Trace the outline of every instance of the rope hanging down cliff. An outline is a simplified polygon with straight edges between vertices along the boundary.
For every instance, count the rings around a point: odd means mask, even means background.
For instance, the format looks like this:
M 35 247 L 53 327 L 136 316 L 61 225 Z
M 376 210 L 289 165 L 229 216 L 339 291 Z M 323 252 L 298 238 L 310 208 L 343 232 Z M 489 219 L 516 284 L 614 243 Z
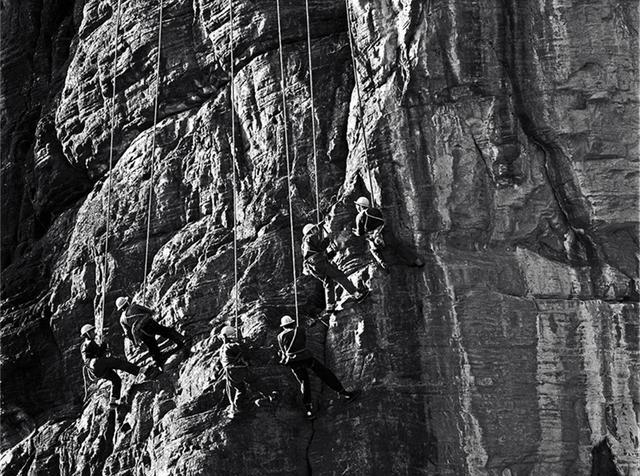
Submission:
M 345 0 L 347 18 L 348 28 L 348 33 L 351 52 L 352 65 L 354 74 L 354 80 L 356 88 L 359 109 L 360 117 L 360 124 L 362 132 L 364 149 L 365 149 L 365 159 L 368 177 L 371 200 L 373 208 L 376 208 L 376 202 L 374 194 L 371 168 L 368 155 L 368 143 L 364 118 L 364 108 L 363 108 L 360 88 L 360 84 L 354 52 L 355 52 L 354 45 L 355 45 L 353 29 L 353 23 L 349 1 L 350 0 Z
M 238 297 L 238 264 L 237 241 L 237 212 L 236 155 L 235 126 L 235 107 L 234 68 L 233 36 L 234 30 L 233 0 L 229 0 L 229 39 L 230 61 L 230 98 L 231 106 L 230 110 L 231 120 L 231 138 L 232 178 L 233 198 L 232 202 L 233 214 L 233 242 L 234 264 L 234 317 L 235 337 L 239 340 Z
M 313 160 L 314 164 L 315 188 L 316 210 L 316 222 L 320 223 L 321 219 L 319 193 L 319 180 L 317 158 L 316 136 L 315 121 L 314 89 L 313 82 L 313 71 L 311 45 L 310 23 L 309 6 L 309 1 L 305 0 L 305 10 L 307 33 L 307 45 L 309 76 L 310 100 L 311 123 L 312 133 Z
M 288 121 L 286 103 L 286 79 L 284 73 L 284 66 L 281 23 L 280 6 L 280 0 L 276 0 L 277 10 L 278 32 L 279 57 L 280 61 L 281 87 L 283 114 L 284 138 L 285 154 L 287 170 L 287 191 L 289 211 L 292 264 L 293 278 L 294 300 L 296 329 L 299 323 L 298 299 L 297 290 L 297 277 L 295 253 L 294 226 L 291 193 L 292 193 L 291 180 L 291 172 L 288 141 L 288 130 L 287 123 Z
M 148 266 L 151 219 L 155 165 L 156 129 L 157 129 L 158 103 L 159 90 L 161 78 L 160 74 L 162 38 L 163 6 L 163 0 L 160 0 L 159 7 L 158 34 L 156 73 L 156 83 L 154 103 L 154 113 L 152 135 L 152 142 L 150 154 L 150 171 L 148 192 L 147 215 L 146 241 L 145 246 L 144 277 L 142 288 L 142 297 L 143 303 L 146 302 L 146 293 Z
M 114 146 L 115 112 L 116 81 L 117 73 L 117 55 L 118 33 L 120 24 L 121 10 L 121 0 L 118 0 L 117 5 L 113 38 L 113 55 L 114 53 L 112 76 L 112 92 L 110 108 L 111 124 L 110 137 L 109 160 L 108 179 L 106 215 L 106 223 L 103 258 L 102 289 L 101 312 L 97 314 L 96 331 L 96 336 L 98 343 L 102 343 L 103 331 L 106 310 L 106 298 L 108 267 L 108 255 L 110 228 L 110 217 L 112 188 L 113 150 Z

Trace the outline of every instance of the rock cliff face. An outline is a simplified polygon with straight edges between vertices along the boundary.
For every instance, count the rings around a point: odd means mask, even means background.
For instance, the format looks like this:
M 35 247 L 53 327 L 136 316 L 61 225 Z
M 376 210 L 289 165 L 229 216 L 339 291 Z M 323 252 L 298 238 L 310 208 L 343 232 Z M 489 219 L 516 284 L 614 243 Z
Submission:
M 315 108 L 311 111 L 304 1 L 285 1 L 281 6 L 285 82 L 280 74 L 276 1 L 233 1 L 234 76 L 230 78 L 229 5 L 222 0 L 164 0 L 159 78 L 156 71 L 159 1 L 122 0 L 117 48 L 112 47 L 118 8 L 116 0 L 2 0 L 2 376 L 1 465 L 5 475 L 220 475 L 224 474 L 323 475 L 640 475 L 640 336 L 638 280 L 638 10 L 633 1 L 467 0 L 309 1 Z M 84 404 L 79 327 L 102 315 L 102 294 L 106 296 L 104 334 L 114 350 L 140 363 L 148 357 L 123 344 L 114 299 L 125 293 L 157 310 L 157 318 L 191 337 L 194 353 L 171 364 L 156 381 L 124 380 L 130 411 L 109 412 L 106 384 L 93 384 Z M 294 310 L 288 195 L 292 199 L 300 318 L 308 328 L 310 345 L 346 385 L 363 388 L 361 399 L 348 405 L 314 380 L 319 419 L 304 421 L 297 386 L 288 369 L 277 365 L 273 346 L 280 316 Z M 373 293 L 363 304 L 346 304 L 326 328 L 314 318 L 324 305 L 321 284 L 299 272 L 301 226 L 314 219 L 317 178 L 321 211 L 341 245 L 336 262 Z M 234 292 L 238 293 L 240 326 L 250 346 L 251 378 L 246 412 L 233 421 L 225 417 L 225 399 L 213 368 L 219 327 L 233 319 Z M 355 213 L 351 201 L 361 194 L 374 196 L 396 237 L 388 275 L 375 266 L 362 241 L 349 233 Z M 237 174 L 238 286 L 234 288 L 232 175 Z M 395 259 L 400 245 L 424 256 L 424 268 L 408 268 Z M 148 190 L 152 190 L 148 271 L 145 275 Z M 316 120 L 318 175 L 314 172 L 311 125 Z M 285 133 L 289 144 L 291 192 L 286 179 Z M 231 154 L 231 116 L 235 121 L 236 154 Z M 154 98 L 158 79 L 158 124 L 154 132 Z M 347 12 L 352 13 L 353 47 L 349 42 Z M 114 130 L 112 171 L 109 166 L 112 126 Z M 280 98 L 285 83 L 287 121 Z

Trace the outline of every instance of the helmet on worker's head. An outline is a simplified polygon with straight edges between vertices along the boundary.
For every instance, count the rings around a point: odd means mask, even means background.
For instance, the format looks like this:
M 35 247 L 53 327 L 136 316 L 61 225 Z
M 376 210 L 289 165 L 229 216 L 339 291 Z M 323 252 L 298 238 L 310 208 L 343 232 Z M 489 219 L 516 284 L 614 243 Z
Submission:
M 127 305 L 128 301 L 128 297 L 124 296 L 123 296 L 116 298 L 116 307 L 119 311 L 120 310 Z
M 316 225 L 309 223 L 310 224 L 306 224 L 303 228 L 303 236 L 305 236 L 315 229 Z
M 295 320 L 290 316 L 288 315 L 286 315 L 281 318 L 280 327 L 287 327 L 293 324 L 295 324 Z
M 371 207 L 370 206 L 370 200 L 365 197 L 359 197 L 354 203 L 357 205 L 367 208 Z
M 84 325 L 83 325 L 80 331 L 80 335 L 83 336 L 87 335 L 90 331 L 94 330 L 96 328 L 92 325 L 90 324 L 86 324 Z
M 220 332 L 220 337 L 224 337 L 231 338 L 235 337 L 236 333 L 234 327 L 228 325 L 224 327 L 223 327 Z

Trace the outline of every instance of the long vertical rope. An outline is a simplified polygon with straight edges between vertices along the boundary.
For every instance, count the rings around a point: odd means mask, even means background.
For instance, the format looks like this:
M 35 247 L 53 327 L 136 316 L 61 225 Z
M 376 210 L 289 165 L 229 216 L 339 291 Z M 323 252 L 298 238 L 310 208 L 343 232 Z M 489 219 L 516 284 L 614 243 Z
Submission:
M 232 208 L 233 206 L 233 241 L 234 263 L 234 323 L 236 338 L 239 339 L 238 297 L 238 267 L 237 238 L 237 196 L 236 173 L 236 152 L 235 129 L 235 107 L 234 68 L 234 62 L 233 39 L 234 27 L 233 0 L 229 0 L 229 39 L 230 61 L 230 76 L 231 126 L 231 144 L 233 195 Z
M 316 220 L 319 224 L 321 219 L 320 212 L 319 187 L 319 179 L 317 157 L 315 118 L 314 93 L 312 57 L 311 46 L 310 22 L 309 7 L 309 1 L 305 0 L 305 10 L 306 18 L 307 36 L 309 75 L 310 99 L 311 120 L 312 132 L 313 160 L 314 164 L 315 184 L 316 212 Z
M 114 55 L 112 71 L 112 92 L 110 108 L 111 124 L 110 138 L 109 159 L 108 185 L 107 192 L 106 223 L 103 264 L 101 312 L 98 316 L 98 320 L 96 327 L 96 335 L 98 343 L 102 343 L 104 322 L 106 313 L 106 294 L 107 290 L 108 258 L 107 254 L 109 246 L 110 226 L 110 218 L 112 187 L 113 151 L 114 146 L 115 114 L 116 81 L 117 73 L 117 57 L 118 35 L 121 13 L 121 0 L 118 0 L 115 21 L 115 27 L 113 37 L 113 51 Z
M 353 34 L 353 24 L 349 0 L 345 0 L 348 25 L 348 33 L 351 51 L 351 56 L 357 95 L 360 115 L 360 123 L 363 136 L 363 141 L 365 152 L 365 157 L 372 204 L 375 209 L 376 203 L 374 194 L 371 170 L 368 154 L 368 143 L 364 118 L 364 109 L 362 103 L 360 88 L 360 83 L 355 58 L 355 54 Z
M 279 53 L 280 64 L 283 116 L 285 155 L 287 168 L 288 204 L 289 208 L 290 228 L 293 278 L 294 298 L 295 312 L 296 330 L 299 324 L 298 300 L 297 291 L 297 277 L 295 253 L 294 225 L 291 193 L 292 189 L 291 184 L 291 176 L 288 139 L 288 132 L 287 123 L 288 121 L 286 103 L 286 79 L 284 73 L 284 67 L 281 24 L 280 5 L 280 0 L 276 0 L 277 8 L 278 31 Z
M 142 297 L 144 303 L 146 301 L 147 274 L 148 270 L 150 234 L 151 224 L 151 218 L 155 164 L 156 130 L 157 129 L 158 107 L 158 102 L 159 90 L 161 78 L 160 73 L 161 57 L 162 35 L 163 7 L 163 0 L 160 0 L 159 9 L 158 35 L 156 73 L 156 83 L 154 105 L 154 113 L 152 135 L 152 141 L 150 157 L 150 173 L 148 193 L 147 214 L 147 221 L 144 268 L 144 277 L 142 289 Z

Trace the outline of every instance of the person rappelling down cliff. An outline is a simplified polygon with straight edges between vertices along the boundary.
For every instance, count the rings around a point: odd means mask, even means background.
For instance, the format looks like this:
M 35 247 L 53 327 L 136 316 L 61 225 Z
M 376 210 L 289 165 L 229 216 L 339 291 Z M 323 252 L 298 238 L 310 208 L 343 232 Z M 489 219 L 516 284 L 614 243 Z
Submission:
M 85 367 L 97 378 L 108 380 L 112 383 L 111 391 L 110 406 L 113 408 L 124 403 L 120 399 L 121 386 L 122 382 L 116 370 L 124 371 L 134 376 L 138 375 L 140 368 L 136 365 L 123 359 L 112 357 L 106 344 L 98 344 L 95 340 L 95 326 L 86 323 L 81 329 L 80 333 L 84 340 L 81 346 L 81 354 Z
M 232 419 L 239 413 L 241 400 L 246 392 L 246 380 L 248 364 L 244 357 L 245 352 L 241 337 L 237 340 L 235 329 L 231 326 L 224 326 L 219 334 L 222 344 L 219 349 L 219 359 L 215 366 L 215 370 L 221 369 L 225 382 L 225 389 L 229 404 L 227 415 Z
M 329 237 L 323 238 L 322 225 L 306 224 L 303 228 L 302 250 L 303 260 L 303 273 L 313 276 L 322 282 L 324 287 L 326 306 L 326 311 L 331 313 L 335 311 L 336 302 L 335 283 L 339 284 L 346 292 L 353 296 L 356 301 L 360 302 L 366 298 L 369 293 L 368 289 L 360 290 L 356 288 L 345 274 L 335 265 L 329 259 L 329 254 L 334 247 L 334 245 Z
M 305 330 L 296 325 L 295 320 L 286 314 L 281 319 L 280 327 L 284 329 L 277 337 L 279 348 L 280 363 L 290 368 L 295 377 L 299 383 L 305 408 L 305 416 L 310 419 L 315 418 L 315 410 L 313 406 L 310 385 L 308 370 L 312 370 L 319 378 L 333 390 L 348 400 L 352 400 L 359 394 L 358 390 L 348 391 L 331 370 L 314 357 L 306 347 L 306 335 Z
M 395 261 L 399 264 L 414 267 L 420 267 L 424 266 L 424 261 L 404 245 L 400 243 L 390 231 L 385 229 L 385 223 L 383 215 L 379 209 L 372 207 L 369 200 L 365 197 L 360 197 L 354 202 L 355 204 L 357 213 L 355 221 L 355 227 L 352 231 L 358 237 L 365 237 L 370 251 L 373 257 L 380 267 L 388 272 L 390 262 Z M 388 251 L 393 251 L 397 258 L 383 257 L 383 253 L 389 255 Z
M 160 324 L 151 317 L 154 313 L 154 311 L 142 305 L 135 303 L 129 303 L 129 298 L 123 296 L 116 299 L 116 308 L 122 312 L 120 319 L 120 323 L 126 337 L 133 342 L 136 347 L 139 347 L 141 343 L 145 344 L 158 369 L 162 372 L 165 361 L 165 357 L 161 353 L 155 336 L 159 335 L 175 343 L 177 349 L 190 354 L 190 348 L 186 345 L 184 336 L 172 328 Z

